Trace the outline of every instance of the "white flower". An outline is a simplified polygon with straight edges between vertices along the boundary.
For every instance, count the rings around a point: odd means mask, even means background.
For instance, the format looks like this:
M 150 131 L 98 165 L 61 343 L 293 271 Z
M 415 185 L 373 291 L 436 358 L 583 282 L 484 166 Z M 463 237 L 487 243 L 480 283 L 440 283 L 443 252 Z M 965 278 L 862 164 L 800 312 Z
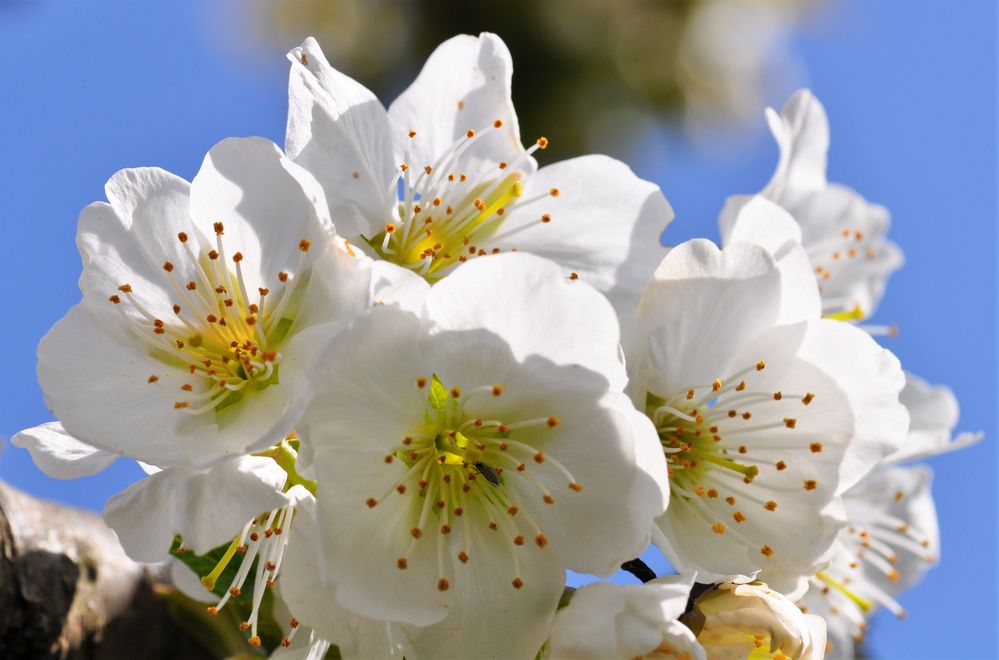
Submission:
M 801 226 L 801 240 L 807 252 L 821 290 L 824 313 L 841 319 L 862 319 L 871 315 L 879 302 L 890 274 L 902 265 L 902 253 L 896 245 L 885 238 L 890 222 L 888 211 L 882 206 L 870 203 L 850 188 L 828 182 L 826 177 L 829 130 L 826 114 L 820 102 L 807 90 L 800 90 L 789 99 L 780 115 L 768 107 L 767 119 L 780 149 L 780 159 L 772 178 L 761 194 L 786 208 Z M 720 222 L 723 239 L 731 231 L 734 217 L 723 211 Z
M 651 426 L 621 392 L 626 376 L 619 355 L 617 319 L 607 300 L 586 284 L 566 278 L 556 263 L 519 253 L 469 263 L 429 289 L 419 317 L 389 306 L 376 307 L 339 336 L 316 366 L 315 394 L 299 430 L 315 451 L 314 465 L 319 485 L 318 520 L 322 567 L 312 587 L 328 600 L 335 596 L 341 605 L 367 618 L 429 628 L 413 633 L 411 642 L 419 653 L 533 658 L 543 642 L 563 588 L 565 568 L 607 576 L 646 547 L 652 522 L 667 506 L 666 464 Z M 336 628 L 288 593 L 291 610 L 326 638 L 336 641 Z
M 802 613 L 789 599 L 761 583 L 737 584 L 725 582 L 697 598 L 687 621 L 697 631 L 697 639 L 712 660 L 733 660 L 747 658 L 773 658 L 777 660 L 822 660 L 825 652 L 826 625 L 821 617 Z
M 838 658 L 852 658 L 854 645 L 863 638 L 868 619 L 877 607 L 882 606 L 902 617 L 905 611 L 894 597 L 917 582 L 939 558 L 939 530 L 931 491 L 932 471 L 923 465 L 906 468 L 890 467 L 898 463 L 948 452 L 968 446 L 980 440 L 982 433 L 963 433 L 952 439 L 959 413 L 957 401 L 948 387 L 930 385 L 918 377 L 907 373 L 905 386 L 899 400 L 907 407 L 911 422 L 908 436 L 903 446 L 882 460 L 881 466 L 843 495 L 848 527 L 842 531 L 833 547 L 831 563 L 810 580 L 811 586 L 800 605 L 825 617 L 828 623 L 832 654 Z
M 691 630 L 677 620 L 685 611 L 693 577 L 670 576 L 657 579 L 642 585 L 620 585 L 609 583 L 593 583 L 576 590 L 567 606 L 557 612 L 549 637 L 550 657 L 554 660 L 569 658 L 603 660 L 645 658 L 686 658 L 690 660 L 704 660 L 705 653 Z
M 386 111 L 376 97 L 363 86 L 332 68 L 312 37 L 291 52 L 290 102 L 286 147 L 289 156 L 313 173 L 324 187 L 340 233 L 367 245 L 369 252 L 435 281 L 473 257 L 515 250 L 547 256 L 609 296 L 619 309 L 633 308 L 643 284 L 663 254 L 658 238 L 674 214 L 657 186 L 636 177 L 626 165 L 604 156 L 584 156 L 538 169 L 532 154 L 549 144 L 543 137 L 524 150 L 511 98 L 512 63 L 506 45 L 492 33 L 478 36 L 459 35 L 438 46 L 413 84 Z
M 815 309 L 800 292 L 784 295 L 782 266 L 763 248 L 747 243 L 733 243 L 721 251 L 707 240 L 694 240 L 674 248 L 660 265 L 643 296 L 637 315 L 637 338 L 629 354 L 630 393 L 655 424 L 668 460 L 672 496 L 669 510 L 658 522 L 664 536 L 656 541 L 681 571 L 698 571 L 702 580 L 716 580 L 732 575 L 753 576 L 759 573 L 776 588 L 788 593 L 805 588 L 804 579 L 815 572 L 843 523 L 838 496 L 902 443 L 907 426 L 906 411 L 897 399 L 904 380 L 897 359 L 863 332 L 845 323 L 814 318 Z M 792 257 L 783 264 L 801 263 Z
M 853 658 L 853 645 L 863 639 L 868 619 L 877 607 L 885 607 L 901 618 L 906 613 L 894 597 L 915 583 L 939 559 L 939 532 L 931 490 L 932 472 L 925 465 L 905 468 L 887 468 L 871 474 L 844 496 L 849 525 L 838 537 L 830 564 L 810 579 L 810 589 L 798 603 L 806 611 L 824 616 L 829 626 L 830 654 L 837 658 Z
M 264 139 L 223 140 L 210 151 L 192 184 L 158 168 L 120 170 L 106 185 L 109 203 L 92 203 L 79 216 L 78 243 L 84 266 L 80 282 L 83 298 L 40 342 L 38 376 L 49 406 L 72 436 L 89 446 L 159 465 L 197 467 L 227 456 L 239 456 L 275 444 L 288 433 L 301 406 L 303 371 L 340 322 L 368 306 L 368 260 L 349 256 L 347 247 L 333 233 L 322 192 L 313 179 Z
M 169 467 L 151 474 L 108 501 L 104 511 L 105 520 L 116 533 L 127 554 L 138 561 L 153 562 L 167 559 L 171 551 L 178 554 L 192 551 L 199 556 L 225 544 L 229 545 L 212 571 L 199 577 L 204 589 L 214 590 L 224 571 L 231 564 L 239 566 L 221 599 L 201 589 L 197 600 L 216 600 L 207 611 L 214 615 L 250 585 L 252 589 L 252 609 L 242 628 L 248 631 L 250 644 L 259 646 L 258 619 L 265 590 L 274 586 L 281 569 L 298 503 L 311 495 L 305 484 L 314 489 L 315 485 L 303 481 L 294 468 L 294 451 L 286 440 L 265 455 L 243 456 L 224 459 L 206 468 Z M 174 562 L 171 570 L 190 583 L 190 570 Z M 173 548 L 175 536 L 181 536 L 181 546 Z

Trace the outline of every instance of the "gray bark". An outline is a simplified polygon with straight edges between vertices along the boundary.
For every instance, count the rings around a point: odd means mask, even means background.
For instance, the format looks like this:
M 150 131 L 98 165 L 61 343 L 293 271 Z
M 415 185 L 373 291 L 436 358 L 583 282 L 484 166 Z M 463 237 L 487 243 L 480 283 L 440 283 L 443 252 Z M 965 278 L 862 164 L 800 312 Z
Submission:
M 93 513 L 37 499 L 0 482 L 0 658 L 110 659 L 140 657 L 151 660 L 182 658 L 196 660 L 217 657 L 177 623 L 177 606 L 168 596 L 176 592 L 165 582 L 164 571 L 137 564 L 125 555 L 112 531 Z

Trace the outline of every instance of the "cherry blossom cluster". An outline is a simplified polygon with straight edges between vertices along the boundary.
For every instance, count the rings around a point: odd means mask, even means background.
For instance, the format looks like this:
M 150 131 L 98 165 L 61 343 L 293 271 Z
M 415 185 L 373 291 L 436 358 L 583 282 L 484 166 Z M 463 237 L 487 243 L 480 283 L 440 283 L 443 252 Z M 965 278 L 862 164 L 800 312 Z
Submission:
M 698 238 L 667 249 L 659 240 L 674 214 L 662 192 L 617 160 L 592 154 L 539 168 L 533 156 L 550 145 L 539 135 L 525 149 L 511 99 L 512 59 L 498 36 L 458 36 L 438 46 L 415 81 L 387 108 L 365 87 L 333 68 L 312 38 L 290 52 L 289 115 L 284 150 L 262 138 L 227 139 L 212 148 L 191 183 L 159 168 L 122 169 L 106 184 L 106 200 L 84 208 L 78 224 L 82 300 L 40 341 L 38 377 L 56 421 L 26 430 L 14 438 L 51 477 L 72 478 L 97 473 L 122 456 L 139 461 L 148 476 L 109 500 L 103 513 L 129 555 L 142 562 L 169 562 L 175 584 L 215 615 L 236 607 L 248 643 L 279 658 L 418 658 L 851 657 L 874 609 L 902 610 L 895 597 L 938 559 L 939 543 L 928 468 L 900 464 L 976 442 L 978 434 L 950 436 L 958 417 L 954 395 L 903 371 L 897 358 L 874 339 L 886 330 L 866 324 L 902 254 L 887 238 L 888 211 L 826 178 L 828 126 L 822 105 L 806 90 L 767 117 L 781 152 L 776 172 L 761 193 L 730 197 L 720 216 L 721 244 Z M 623 565 L 640 566 L 641 585 L 596 581 L 576 590 L 566 588 L 566 569 L 607 580 Z M 658 578 L 637 559 L 652 543 L 678 572 Z

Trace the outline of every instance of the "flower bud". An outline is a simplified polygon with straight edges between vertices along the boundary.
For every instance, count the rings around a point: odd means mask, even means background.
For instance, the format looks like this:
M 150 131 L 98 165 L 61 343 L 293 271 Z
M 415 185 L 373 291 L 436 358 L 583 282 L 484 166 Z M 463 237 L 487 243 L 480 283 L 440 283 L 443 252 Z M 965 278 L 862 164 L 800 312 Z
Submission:
M 684 616 L 684 622 L 692 629 L 711 660 L 721 660 L 751 657 L 771 657 L 777 659 L 792 659 L 819 660 L 824 657 L 826 632 L 826 622 L 820 617 L 802 613 L 789 599 L 760 582 L 741 584 L 724 582 L 696 598 L 693 610 Z

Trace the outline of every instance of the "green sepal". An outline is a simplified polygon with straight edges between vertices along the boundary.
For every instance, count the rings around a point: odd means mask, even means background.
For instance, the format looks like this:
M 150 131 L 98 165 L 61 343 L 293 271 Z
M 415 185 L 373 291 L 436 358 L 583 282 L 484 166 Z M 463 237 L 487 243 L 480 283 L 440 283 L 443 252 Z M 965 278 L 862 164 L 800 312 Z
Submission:
M 279 369 L 280 365 L 275 364 L 273 366 L 271 375 L 264 381 L 255 381 L 256 390 L 263 390 L 272 385 L 276 385 L 280 383 L 279 376 Z
M 243 395 L 241 391 L 234 391 L 223 398 L 221 402 L 214 407 L 214 411 L 218 413 L 237 403 L 242 399 Z
M 565 607 L 569 605 L 576 589 L 577 588 L 566 586 L 563 591 L 562 595 L 561 595 L 557 606 L 557 610 L 563 609 Z
M 294 318 L 282 317 L 274 326 L 268 334 L 268 345 L 274 346 L 280 344 L 286 337 L 294 322 Z
M 646 397 L 646 413 L 650 415 L 657 409 L 666 403 L 666 401 L 650 392 L 647 392 Z
M 433 374 L 429 392 L 429 403 L 433 410 L 440 412 L 445 410 L 449 398 L 449 394 L 446 388 L 436 375 L 437 374 Z

